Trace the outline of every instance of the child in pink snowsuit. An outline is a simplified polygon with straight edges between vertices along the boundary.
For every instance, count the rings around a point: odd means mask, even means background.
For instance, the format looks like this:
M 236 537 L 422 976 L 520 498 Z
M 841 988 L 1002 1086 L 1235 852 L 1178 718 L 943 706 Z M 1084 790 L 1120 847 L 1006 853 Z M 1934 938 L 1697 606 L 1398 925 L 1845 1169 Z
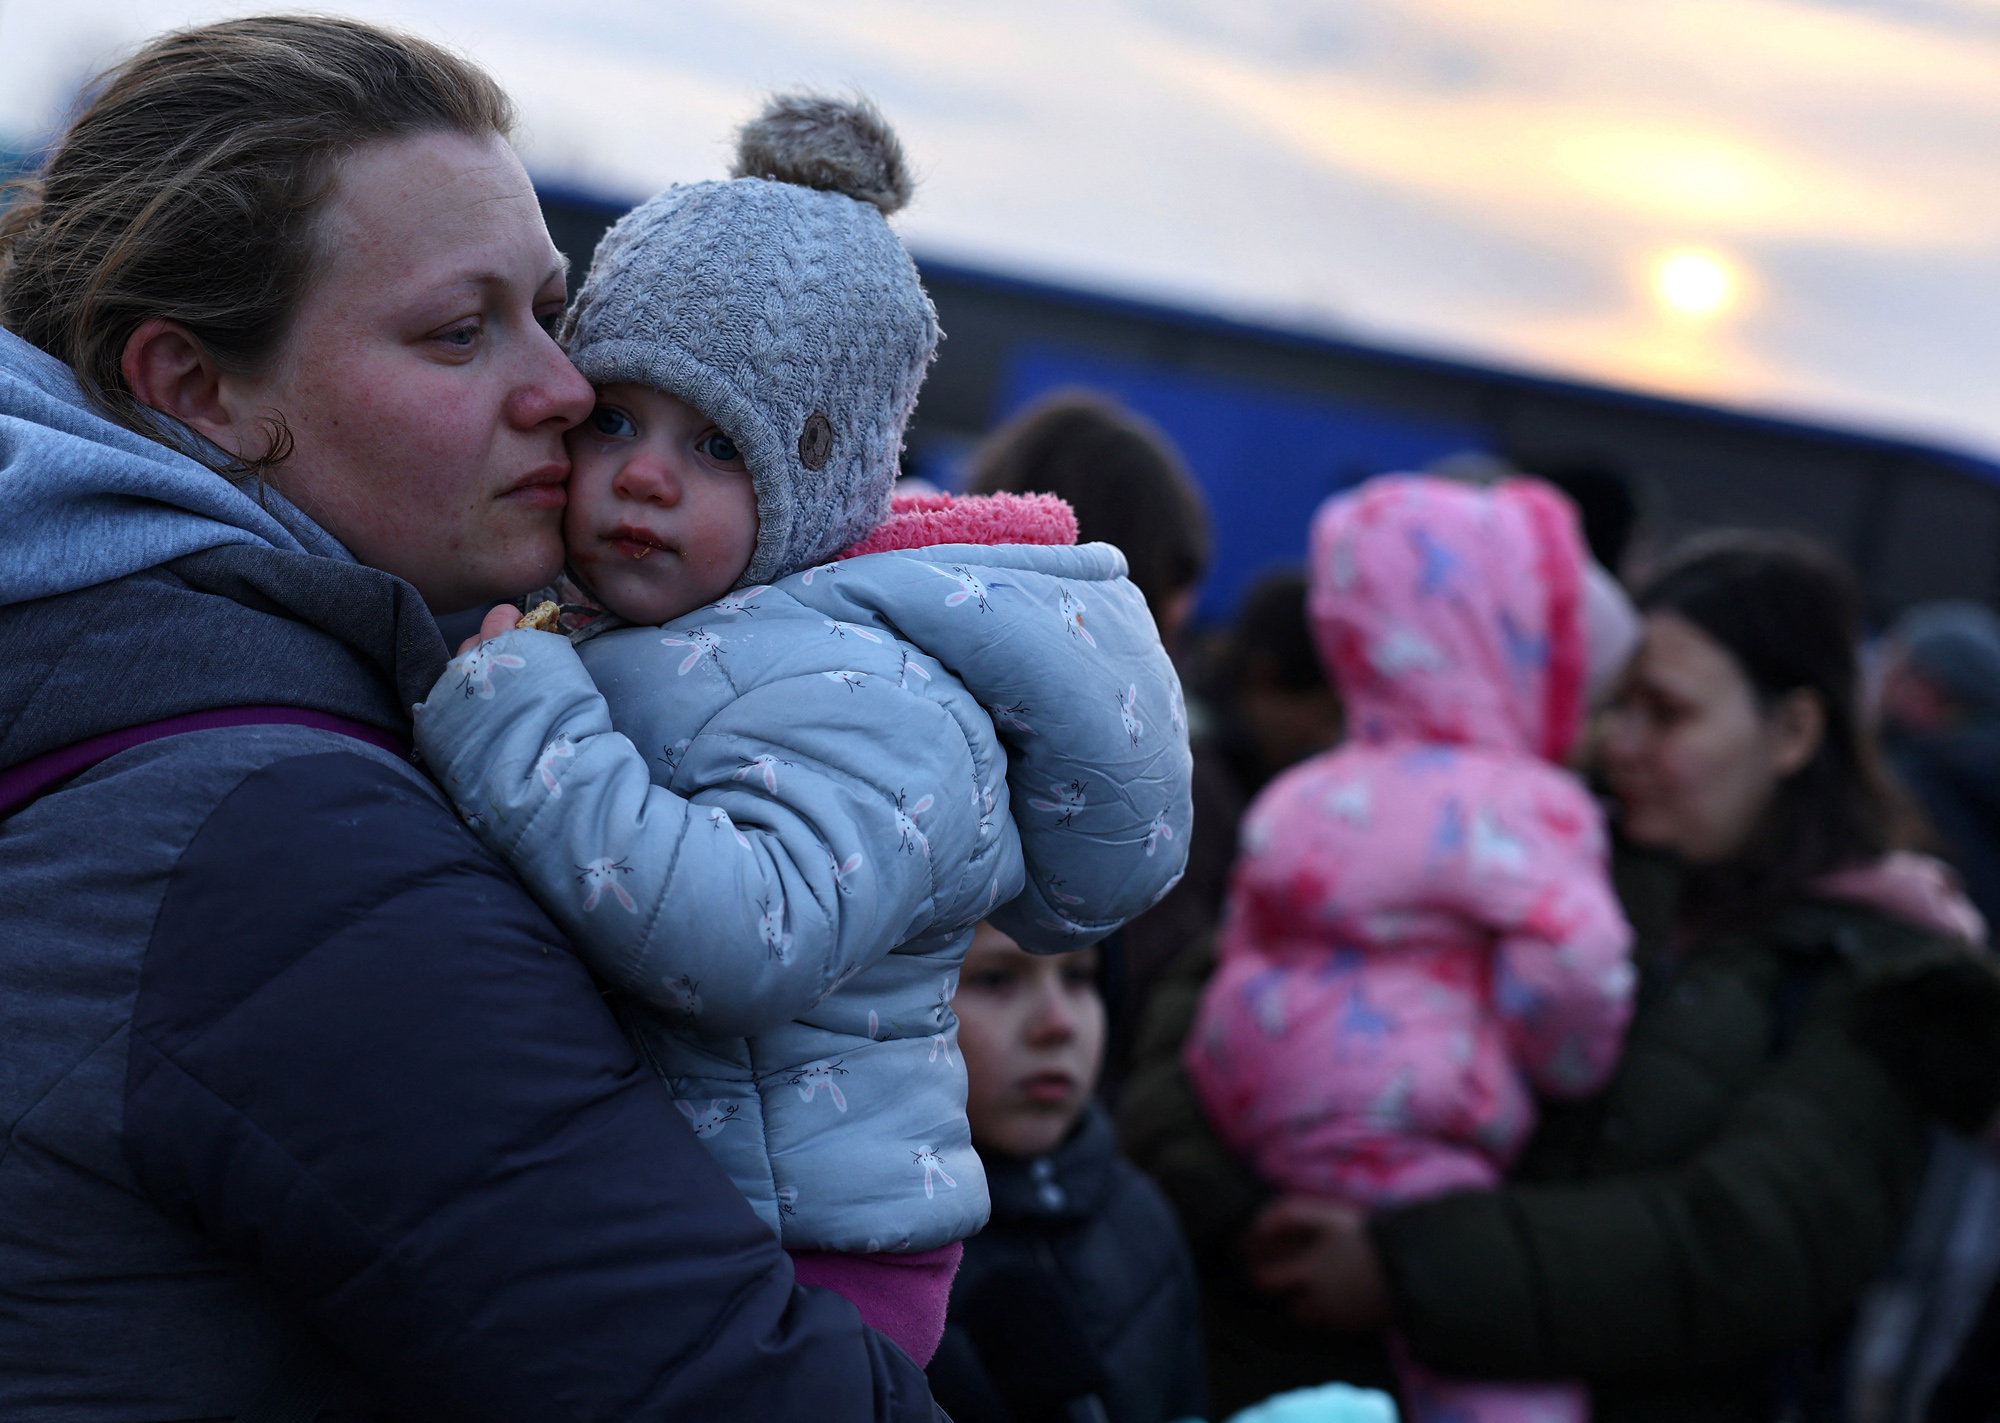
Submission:
M 1350 739 L 1276 779 L 1247 813 L 1214 975 L 1184 1055 L 1206 1112 L 1224 1139 L 1278 1188 L 1374 1207 L 1496 1185 L 1534 1124 L 1533 1092 L 1579 1097 L 1601 1087 L 1615 1066 L 1631 1005 L 1630 931 L 1609 883 L 1601 813 L 1583 785 L 1560 766 L 1583 725 L 1587 682 L 1614 677 L 1636 641 L 1636 620 L 1612 580 L 1587 559 L 1567 500 L 1529 479 L 1482 488 L 1427 477 L 1390 475 L 1326 502 L 1312 525 L 1310 615 L 1320 652 L 1345 702 Z M 1589 1409 L 1581 1384 L 1506 1385 L 1443 1379 L 1405 1362 L 1408 1412 L 1419 1421 L 1581 1423 Z

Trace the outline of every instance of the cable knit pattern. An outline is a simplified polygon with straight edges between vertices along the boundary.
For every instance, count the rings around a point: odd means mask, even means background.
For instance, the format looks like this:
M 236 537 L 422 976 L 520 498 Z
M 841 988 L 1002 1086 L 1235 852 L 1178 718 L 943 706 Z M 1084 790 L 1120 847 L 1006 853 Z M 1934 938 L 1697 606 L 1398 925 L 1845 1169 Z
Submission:
M 673 187 L 625 215 L 604 238 L 565 331 L 569 355 L 592 383 L 633 382 L 668 392 L 699 408 L 735 440 L 752 473 L 760 522 L 757 546 L 738 587 L 765 584 L 827 560 L 887 519 L 905 426 L 941 332 L 910 256 L 872 202 L 759 177 Z

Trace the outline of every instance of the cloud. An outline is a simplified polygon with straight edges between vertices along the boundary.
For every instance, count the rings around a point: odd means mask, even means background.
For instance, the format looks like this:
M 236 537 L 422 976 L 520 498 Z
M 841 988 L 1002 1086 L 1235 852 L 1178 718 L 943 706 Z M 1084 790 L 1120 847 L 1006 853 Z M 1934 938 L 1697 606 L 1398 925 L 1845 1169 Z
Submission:
M 538 174 L 629 197 L 725 170 L 731 130 L 768 91 L 802 82 L 870 91 L 897 121 L 924 177 L 917 203 L 898 223 L 915 246 L 999 266 L 1484 359 L 1970 439 L 2000 451 L 2000 378 L 1984 316 L 2000 307 L 2000 0 L 1342 0 L 1015 0 L 1004 8 L 969 0 L 731 0 L 574 0 L 555 24 L 541 0 L 407 0 L 339 7 L 441 37 L 488 62 L 522 106 L 527 161 Z M 66 0 L 63 6 L 0 5 L 0 133 L 40 125 L 96 58 L 169 24 L 270 8 L 267 0 L 195 6 L 131 0 Z M 1752 274 L 1759 299 L 1698 334 L 1662 321 L 1642 277 L 1659 250 L 1693 244 L 1720 247 Z
M 1515 225 L 1596 218 L 1621 225 L 1671 223 L 1735 237 L 1804 236 L 1904 247 L 1955 245 L 1983 235 L 1966 214 L 1828 160 L 1710 118 L 1680 115 L 1663 105 L 1625 101 L 1553 101 L 1514 93 L 1440 94 L 1396 89 L 1343 76 L 1291 78 L 1244 65 L 1171 53 L 1161 60 L 1178 68 L 1190 90 L 1215 101 L 1317 163 L 1465 203 L 1469 220 Z

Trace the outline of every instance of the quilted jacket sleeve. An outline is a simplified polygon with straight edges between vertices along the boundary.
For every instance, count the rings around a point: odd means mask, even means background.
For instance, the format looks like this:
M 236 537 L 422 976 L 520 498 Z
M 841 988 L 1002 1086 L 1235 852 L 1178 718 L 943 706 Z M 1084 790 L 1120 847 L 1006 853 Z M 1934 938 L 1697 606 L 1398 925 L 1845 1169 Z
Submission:
M 566 639 L 516 630 L 455 661 L 416 719 L 422 753 L 480 836 L 502 855 L 600 974 L 710 1035 L 748 1036 L 798 1018 L 854 974 L 938 920 L 967 923 L 1019 887 L 1004 882 L 998 832 L 966 793 L 979 782 L 967 736 L 945 708 L 882 677 L 817 671 L 767 680 L 730 698 L 678 754 L 677 792 L 655 784 L 645 756 L 613 726 L 608 707 Z
M 1498 828 L 1498 816 L 1485 820 L 1493 858 L 1508 859 L 1515 844 L 1522 846 L 1518 873 L 1488 877 L 1472 885 L 1478 918 L 1497 927 L 1491 1002 L 1506 1027 L 1515 1061 L 1540 1093 L 1555 1097 L 1582 1097 L 1604 1085 L 1615 1068 L 1638 977 L 1630 961 L 1634 937 L 1611 884 L 1601 814 L 1582 786 L 1563 773 L 1537 767 L 1508 787 L 1511 830 Z M 1473 834 L 1482 833 L 1476 816 Z
M 1031 952 L 1062 952 L 1102 938 L 1161 899 L 1183 873 L 1192 821 L 1192 766 L 1184 695 L 1142 596 L 1125 576 L 1124 556 L 1108 544 L 1073 546 L 946 546 L 854 560 L 870 568 L 817 584 L 809 595 L 834 617 L 880 618 L 939 661 L 985 706 L 1007 750 L 1006 778 L 1026 872 L 1025 886 L 983 915 Z
M 795 1288 L 788 1259 L 675 1111 L 666 1087 L 634 1058 L 587 972 L 531 902 L 408 772 L 354 753 L 289 757 L 252 774 L 216 809 L 179 859 L 157 919 L 134 1012 L 124 1131 L 136 1179 L 151 1197 L 263 1271 L 281 1298 L 386 1395 L 397 1415 L 439 1420 L 736 1418 L 932 1423 L 937 1415 L 914 1364 L 861 1326 L 851 1305 L 822 1291 Z
M 1377 1217 L 1372 1228 L 1391 1283 L 1397 1322 L 1417 1355 L 1440 1370 L 1498 1376 L 1607 1375 L 1654 1369 L 1683 1370 L 1750 1358 L 1805 1341 L 1845 1307 L 1888 1258 L 1912 1195 L 1922 1155 L 1923 1116 L 1878 1058 L 1855 1043 L 1847 1027 L 1852 981 L 1830 973 L 1795 1043 L 1738 1102 L 1717 1136 L 1679 1163 L 1583 1183 L 1515 1186 L 1442 1198 Z

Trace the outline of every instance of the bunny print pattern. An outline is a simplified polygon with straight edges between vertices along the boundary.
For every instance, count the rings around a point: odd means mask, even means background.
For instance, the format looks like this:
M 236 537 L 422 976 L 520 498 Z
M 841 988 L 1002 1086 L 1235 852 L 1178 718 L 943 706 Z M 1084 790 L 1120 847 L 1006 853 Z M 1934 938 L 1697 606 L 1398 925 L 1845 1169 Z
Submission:
M 1161 894 L 1179 872 L 1190 821 L 1188 748 L 1176 722 L 1178 687 L 1145 607 L 1109 546 L 949 546 L 861 556 L 735 592 L 662 628 L 610 627 L 577 641 L 522 630 L 494 639 L 478 662 L 460 660 L 417 718 L 425 756 L 481 820 L 474 830 L 507 858 L 596 971 L 629 996 L 631 1028 L 735 1183 L 788 1247 L 860 1251 L 872 1238 L 923 1251 L 966 1237 L 984 1220 L 984 1179 L 963 1118 L 965 1080 L 949 995 L 972 925 L 985 916 L 1033 950 L 1055 951 L 1100 938 Z

